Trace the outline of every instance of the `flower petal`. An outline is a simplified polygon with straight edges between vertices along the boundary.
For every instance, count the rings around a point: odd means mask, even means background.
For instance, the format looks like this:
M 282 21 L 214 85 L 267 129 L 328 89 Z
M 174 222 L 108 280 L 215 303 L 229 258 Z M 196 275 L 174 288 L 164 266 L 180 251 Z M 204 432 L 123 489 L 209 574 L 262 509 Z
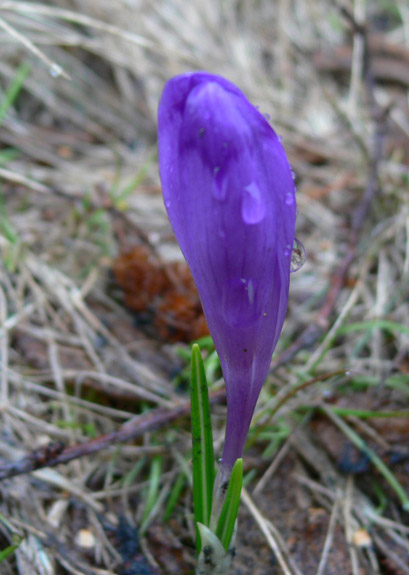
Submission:
M 287 307 L 291 254 L 287 246 L 293 246 L 296 211 L 295 190 L 290 167 L 280 140 L 265 118 L 234 85 L 220 77 L 201 72 L 175 77 L 165 87 L 159 110 L 159 158 L 164 200 L 175 234 L 191 270 L 199 292 L 210 331 L 220 358 L 227 389 L 228 413 L 225 447 L 223 457 L 229 468 L 241 454 L 259 392 L 267 374 L 273 351 L 281 331 Z

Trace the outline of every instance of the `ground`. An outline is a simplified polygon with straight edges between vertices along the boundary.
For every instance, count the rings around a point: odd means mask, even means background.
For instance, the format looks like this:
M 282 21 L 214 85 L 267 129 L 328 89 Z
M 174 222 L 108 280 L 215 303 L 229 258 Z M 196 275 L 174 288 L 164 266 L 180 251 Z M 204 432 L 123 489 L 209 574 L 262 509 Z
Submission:
M 409 15 L 404 3 L 356 0 L 346 3 L 298 1 L 200 2 L 129 0 L 57 0 L 43 2 L 3 2 L 0 6 L 1 57 L 0 62 L 0 324 L 0 575 L 116 575 L 193 573 L 195 557 L 192 511 L 188 377 L 189 343 L 207 333 L 198 297 L 171 231 L 162 201 L 156 153 L 156 109 L 166 79 L 188 70 L 206 69 L 235 82 L 268 118 L 281 137 L 297 179 L 297 236 L 307 251 L 306 263 L 292 275 L 287 319 L 253 421 L 244 456 L 245 483 L 239 516 L 232 573 L 239 575 L 400 575 L 409 573 L 409 170 Z M 215 452 L 221 453 L 226 410 L 223 382 L 217 363 L 209 361 Z

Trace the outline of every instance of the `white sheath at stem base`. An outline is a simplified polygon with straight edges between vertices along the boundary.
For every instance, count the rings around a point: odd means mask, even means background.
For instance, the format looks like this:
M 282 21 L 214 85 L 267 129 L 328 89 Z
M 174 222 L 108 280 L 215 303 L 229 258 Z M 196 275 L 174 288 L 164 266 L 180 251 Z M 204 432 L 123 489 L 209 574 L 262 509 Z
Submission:
M 232 471 L 231 469 L 224 466 L 220 465 L 216 475 L 213 488 L 212 507 L 210 525 L 211 530 L 215 531 L 216 527 L 226 496 L 228 489 Z
M 227 553 L 217 536 L 207 527 L 201 523 L 197 523 L 200 534 L 202 545 L 202 549 L 199 555 L 196 571 L 196 575 L 228 575 L 234 555 L 234 547 L 232 546 Z

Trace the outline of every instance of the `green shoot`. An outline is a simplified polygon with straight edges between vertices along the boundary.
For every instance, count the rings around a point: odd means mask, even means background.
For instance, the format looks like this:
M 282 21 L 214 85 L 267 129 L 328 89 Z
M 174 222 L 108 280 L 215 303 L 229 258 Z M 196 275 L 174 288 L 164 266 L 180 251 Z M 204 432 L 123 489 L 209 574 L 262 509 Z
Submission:
M 212 431 L 210 413 L 210 409 L 206 377 L 199 346 L 195 344 L 192 349 L 191 388 L 192 447 L 193 473 L 193 496 L 195 521 L 207 526 L 210 524 L 213 488 L 215 473 Z M 197 530 L 197 550 L 200 551 L 200 537 Z

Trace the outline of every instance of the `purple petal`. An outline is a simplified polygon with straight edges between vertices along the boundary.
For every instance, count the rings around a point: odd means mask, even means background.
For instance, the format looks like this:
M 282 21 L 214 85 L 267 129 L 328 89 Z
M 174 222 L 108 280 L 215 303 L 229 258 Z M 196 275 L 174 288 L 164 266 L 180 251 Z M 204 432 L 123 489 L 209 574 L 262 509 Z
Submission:
M 220 77 L 201 72 L 172 78 L 165 87 L 159 109 L 159 163 L 165 205 L 175 234 L 191 270 L 199 292 L 210 331 L 220 358 L 226 384 L 228 405 L 226 439 L 223 457 L 225 464 L 230 468 L 241 454 L 259 393 L 267 374 L 272 355 L 282 328 L 287 306 L 290 268 L 287 245 L 293 246 L 296 211 L 295 190 L 290 167 L 279 138 L 263 116 L 234 85 Z

